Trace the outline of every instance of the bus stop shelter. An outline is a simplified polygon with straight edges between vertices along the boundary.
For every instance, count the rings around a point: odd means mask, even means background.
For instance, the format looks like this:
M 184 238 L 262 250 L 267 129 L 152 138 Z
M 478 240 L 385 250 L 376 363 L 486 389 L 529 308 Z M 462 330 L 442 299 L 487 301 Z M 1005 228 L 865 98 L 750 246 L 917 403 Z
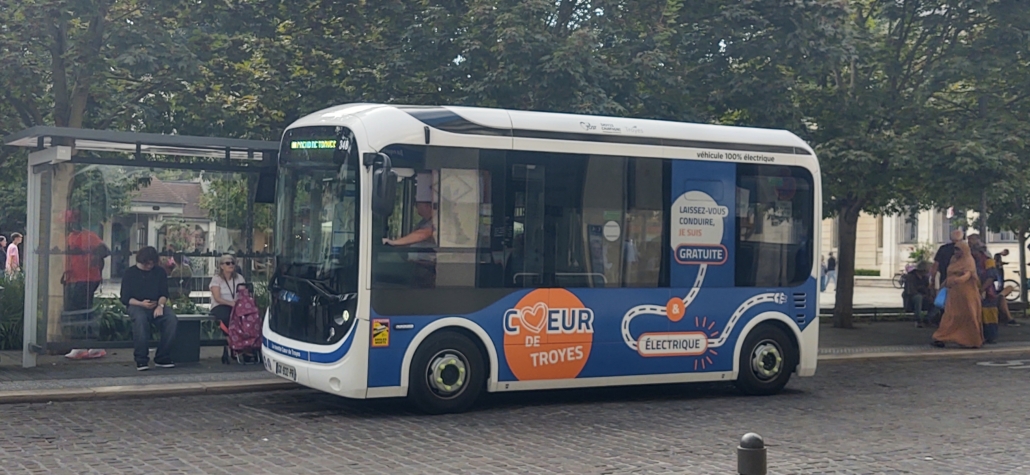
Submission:
M 90 303 L 90 311 L 119 304 L 111 297 L 119 268 L 129 265 L 129 257 L 140 247 L 147 244 L 169 253 L 169 264 L 184 268 L 187 261 L 202 263 L 228 251 L 240 258 L 270 258 L 266 240 L 263 249 L 254 250 L 254 200 L 270 202 L 270 196 L 256 196 L 259 182 L 274 180 L 278 146 L 276 142 L 222 138 L 47 127 L 34 127 L 5 138 L 5 146 L 29 148 L 27 179 L 27 220 L 22 252 L 25 283 L 22 367 L 35 367 L 37 355 L 61 352 L 71 348 L 131 347 L 124 334 L 108 328 L 119 322 L 101 322 L 108 334 L 69 335 L 63 328 L 67 326 L 69 285 L 65 278 L 72 233 L 90 229 L 112 249 L 96 294 L 109 296 Z M 239 207 L 236 229 L 225 229 L 227 218 L 221 223 L 205 215 L 202 201 L 235 183 L 245 186 L 246 196 L 236 195 L 232 207 Z

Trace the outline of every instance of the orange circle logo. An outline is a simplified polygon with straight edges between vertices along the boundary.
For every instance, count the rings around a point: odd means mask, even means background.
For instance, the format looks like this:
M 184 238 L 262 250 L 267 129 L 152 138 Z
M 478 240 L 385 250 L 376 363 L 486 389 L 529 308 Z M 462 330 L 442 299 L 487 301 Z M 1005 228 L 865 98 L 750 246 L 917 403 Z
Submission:
M 686 310 L 685 302 L 681 299 L 677 297 L 672 297 L 666 305 L 666 312 L 669 319 L 674 322 L 678 322 L 685 316 Z
M 563 289 L 539 289 L 529 293 L 504 315 L 504 348 L 507 364 L 518 380 L 568 379 L 577 377 L 589 357 L 593 336 L 594 312 L 585 306 L 573 293 Z

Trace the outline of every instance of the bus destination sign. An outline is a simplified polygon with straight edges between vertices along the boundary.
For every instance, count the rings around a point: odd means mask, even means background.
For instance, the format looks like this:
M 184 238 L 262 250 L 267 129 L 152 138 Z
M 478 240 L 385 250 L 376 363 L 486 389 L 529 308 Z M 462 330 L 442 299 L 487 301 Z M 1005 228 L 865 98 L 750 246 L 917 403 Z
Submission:
M 337 145 L 337 140 L 299 140 L 290 142 L 290 148 L 296 150 L 321 149 L 335 149 Z

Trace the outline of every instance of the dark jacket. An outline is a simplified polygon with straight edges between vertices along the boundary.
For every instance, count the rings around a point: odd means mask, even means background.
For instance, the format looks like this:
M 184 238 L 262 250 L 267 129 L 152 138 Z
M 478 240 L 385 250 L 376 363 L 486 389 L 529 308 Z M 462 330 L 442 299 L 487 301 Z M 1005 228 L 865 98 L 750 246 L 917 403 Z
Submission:
M 140 301 L 149 300 L 156 302 L 162 297 L 169 298 L 168 281 L 168 276 L 163 268 L 156 266 L 149 271 L 144 271 L 135 265 L 126 269 L 122 277 L 120 299 L 123 304 L 128 306 L 130 299 L 135 299 Z
M 932 294 L 929 284 L 928 276 L 925 272 L 918 270 L 912 270 L 905 275 L 904 295 L 908 296 L 917 295 L 922 295 L 928 297 Z

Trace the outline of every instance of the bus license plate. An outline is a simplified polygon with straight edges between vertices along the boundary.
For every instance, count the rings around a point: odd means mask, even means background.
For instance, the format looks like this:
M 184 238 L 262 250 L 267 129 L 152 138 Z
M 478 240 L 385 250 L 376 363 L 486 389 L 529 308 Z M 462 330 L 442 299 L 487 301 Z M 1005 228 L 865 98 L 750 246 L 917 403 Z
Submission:
M 296 371 L 294 367 L 289 366 L 276 362 L 275 365 L 275 374 L 277 375 L 296 382 L 297 378 Z

